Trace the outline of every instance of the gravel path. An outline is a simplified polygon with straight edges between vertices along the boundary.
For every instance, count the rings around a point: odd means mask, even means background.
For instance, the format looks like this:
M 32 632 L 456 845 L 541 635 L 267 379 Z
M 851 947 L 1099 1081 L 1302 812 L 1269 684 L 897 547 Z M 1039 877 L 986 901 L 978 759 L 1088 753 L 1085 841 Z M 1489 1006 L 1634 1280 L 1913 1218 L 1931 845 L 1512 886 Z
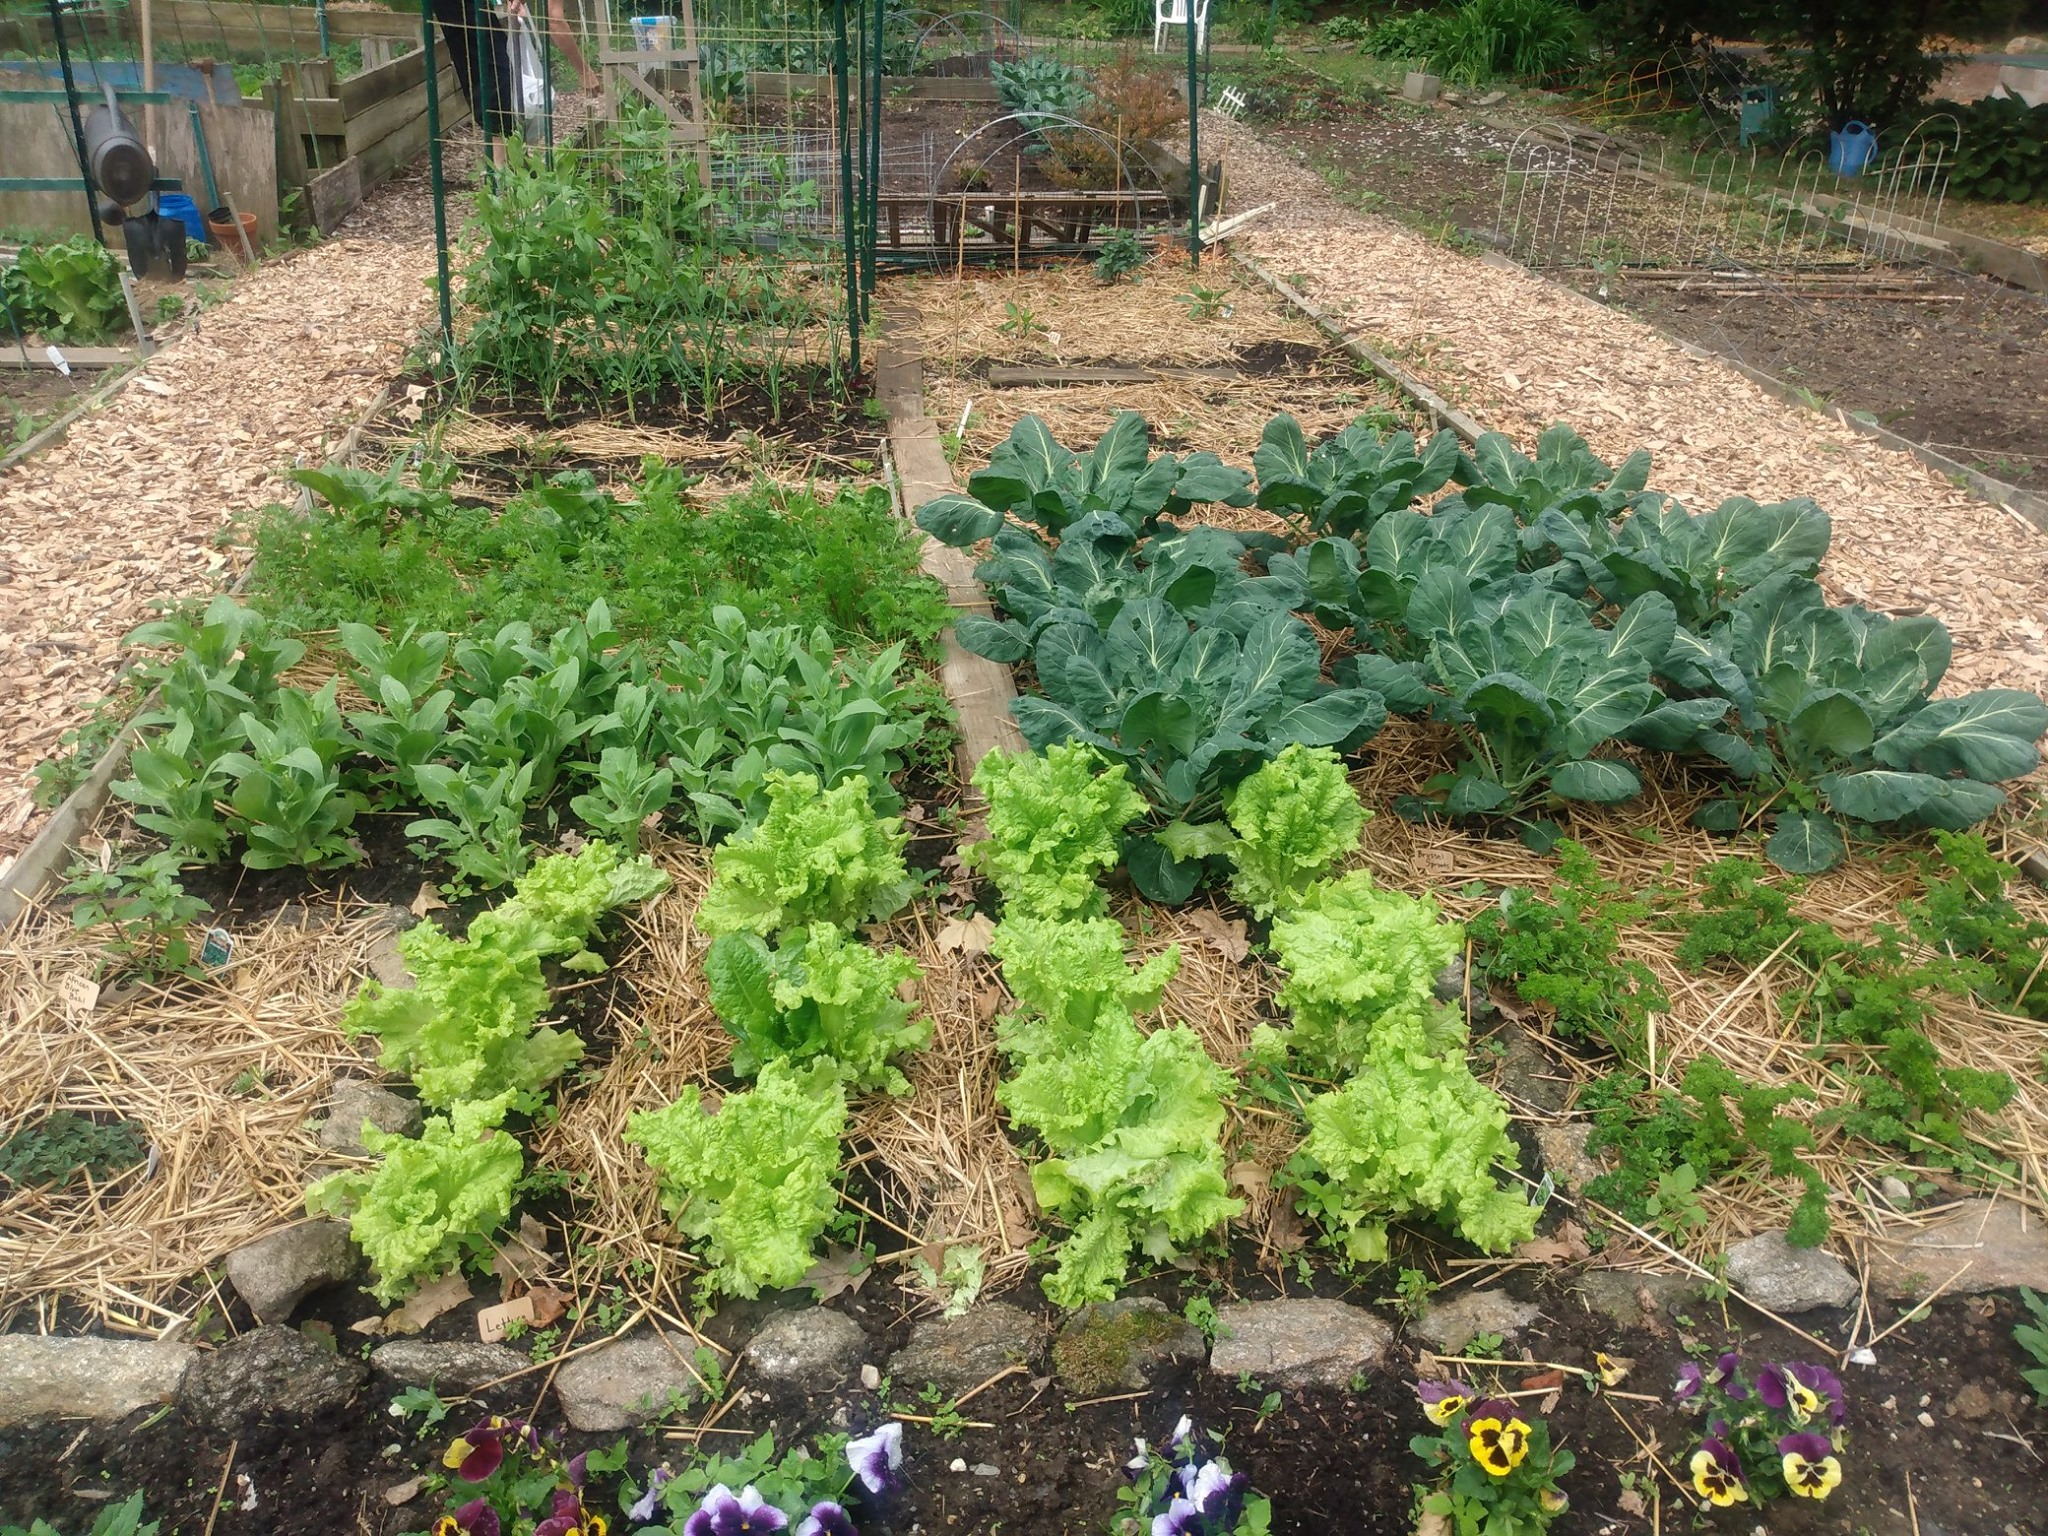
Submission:
M 296 463 L 315 463 L 395 374 L 432 313 L 433 226 L 422 177 L 414 173 L 379 189 L 333 236 L 235 279 L 229 296 L 162 351 L 105 406 L 72 425 L 63 441 L 0 475 L 0 786 L 0 867 L 10 864 L 42 819 L 30 796 L 33 767 L 56 752 L 61 734 L 85 721 L 120 671 L 122 638 L 158 604 L 221 587 L 229 557 L 216 540 L 224 524 L 292 492 L 282 472 Z
M 1245 208 L 1276 198 L 1281 206 L 1248 227 L 1236 244 L 1277 276 L 1292 281 L 1362 340 L 1395 357 L 1460 408 L 1529 448 L 1543 427 L 1566 420 L 1611 462 L 1641 447 L 1653 453 L 1652 484 L 1701 512 L 1736 494 L 1769 501 L 1810 494 L 1833 518 L 1834 546 L 1821 574 L 1833 597 L 1896 613 L 1933 612 L 1952 630 L 1955 657 L 1943 691 L 2002 685 L 2048 692 L 2048 537 L 2014 515 L 1965 493 L 1919 462 L 1768 394 L 1716 360 L 1694 358 L 1631 317 L 1521 272 L 1490 266 L 1386 219 L 1351 212 L 1336 201 L 1315 173 L 1244 127 L 1209 115 L 1203 130 L 1226 156 L 1231 206 Z

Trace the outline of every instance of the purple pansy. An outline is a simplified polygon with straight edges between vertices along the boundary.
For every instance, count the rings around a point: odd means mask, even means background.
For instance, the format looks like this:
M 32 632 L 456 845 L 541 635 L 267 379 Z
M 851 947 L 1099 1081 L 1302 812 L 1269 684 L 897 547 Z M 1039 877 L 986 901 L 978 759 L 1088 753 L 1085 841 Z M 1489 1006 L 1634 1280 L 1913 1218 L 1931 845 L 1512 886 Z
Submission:
M 759 1533 L 783 1530 L 789 1525 L 787 1518 L 779 1508 L 765 1501 L 754 1486 L 748 1485 L 737 1495 L 721 1483 L 708 1491 L 684 1525 L 683 1536 L 755 1536 Z
M 1415 1388 L 1426 1416 L 1437 1426 L 1445 1427 L 1458 1419 L 1474 1401 L 1474 1389 L 1463 1381 L 1453 1380 L 1420 1380 L 1415 1383 Z
M 532 1536 L 607 1536 L 607 1523 L 603 1516 L 588 1512 L 583 1505 L 578 1488 L 560 1488 L 553 1493 L 551 1516 L 536 1525 Z
M 892 1420 L 884 1423 L 869 1435 L 847 1442 L 845 1452 L 850 1468 L 870 1494 L 883 1494 L 896 1484 L 896 1472 L 901 1468 L 903 1430 L 900 1422 Z
M 1680 1367 L 1672 1391 L 1673 1401 L 1683 1402 L 1696 1397 L 1702 1392 L 1704 1384 L 1703 1368 L 1696 1362 L 1688 1361 Z
M 509 1441 L 537 1457 L 545 1454 L 538 1435 L 524 1420 L 492 1416 L 478 1423 L 451 1444 L 443 1459 L 443 1464 L 454 1471 L 463 1481 L 475 1483 L 489 1478 L 502 1464 Z
M 487 1500 L 478 1498 L 441 1517 L 434 1527 L 434 1536 L 500 1536 L 501 1529 L 500 1516 Z
M 857 1530 L 848 1513 L 841 1505 L 828 1501 L 821 1501 L 815 1505 L 796 1529 L 795 1536 L 858 1536 Z
M 1767 1406 L 1788 1414 L 1796 1424 L 1803 1424 L 1825 1409 L 1830 1426 L 1839 1427 L 1845 1419 L 1844 1391 L 1839 1377 L 1825 1367 L 1799 1362 L 1766 1365 L 1758 1376 L 1758 1395 Z
M 1842 1480 L 1841 1464 L 1828 1437 L 1814 1432 L 1800 1432 L 1781 1437 L 1777 1447 L 1782 1459 L 1782 1471 L 1789 1489 L 1795 1496 L 1823 1500 Z
M 1724 1507 L 1745 1500 L 1748 1495 L 1739 1460 L 1726 1438 L 1729 1432 L 1726 1421 L 1716 1420 L 1709 1425 L 1709 1434 L 1691 1456 L 1688 1466 L 1694 1491 L 1706 1502 L 1715 1507 Z
M 1150 1536 L 1227 1536 L 1235 1527 L 1242 1512 L 1247 1484 L 1245 1475 L 1232 1472 L 1225 1460 L 1217 1459 L 1198 1464 L 1190 1463 L 1180 1468 L 1176 1476 L 1181 1490 L 1165 1511 L 1154 1517 Z
M 672 1478 L 673 1474 L 665 1465 L 651 1469 L 646 1490 L 628 1511 L 628 1517 L 636 1523 L 648 1523 L 654 1520 L 661 1502 L 659 1494 L 662 1486 Z

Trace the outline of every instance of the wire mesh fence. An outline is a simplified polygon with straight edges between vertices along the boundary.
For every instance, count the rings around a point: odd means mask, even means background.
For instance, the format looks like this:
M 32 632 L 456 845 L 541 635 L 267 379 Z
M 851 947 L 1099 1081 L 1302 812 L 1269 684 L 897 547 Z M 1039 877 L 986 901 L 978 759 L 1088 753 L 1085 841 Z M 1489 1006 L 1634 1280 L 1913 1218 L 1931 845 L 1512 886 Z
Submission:
M 836 395 L 861 370 L 861 337 L 880 270 L 1085 251 L 1119 231 L 1184 228 L 1203 198 L 1190 101 L 1201 100 L 1206 62 L 1185 27 L 1157 29 L 1137 10 L 1110 35 L 1070 35 L 1004 0 L 945 9 L 871 0 L 394 0 L 384 8 L 217 0 L 0 0 L 0 40 L 30 58 L 69 49 L 78 67 L 42 79 L 40 109 L 72 140 L 71 109 L 110 85 L 154 137 L 196 97 L 213 109 L 270 113 L 276 137 L 275 187 L 262 215 L 264 238 L 285 220 L 325 217 L 324 188 L 347 175 L 361 192 L 425 152 L 436 221 L 444 359 L 472 398 L 531 396 L 543 411 L 619 408 L 632 415 L 658 400 L 710 411 L 744 379 Z M 97 210 L 100 199 L 81 172 L 73 205 Z M 203 206 L 234 198 L 208 185 Z

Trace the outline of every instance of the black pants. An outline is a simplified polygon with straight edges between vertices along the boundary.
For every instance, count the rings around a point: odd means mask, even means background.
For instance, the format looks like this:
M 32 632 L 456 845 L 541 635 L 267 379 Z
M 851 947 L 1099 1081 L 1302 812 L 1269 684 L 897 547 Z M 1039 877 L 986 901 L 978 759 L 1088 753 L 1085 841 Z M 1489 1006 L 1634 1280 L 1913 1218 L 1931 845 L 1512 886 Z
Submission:
M 509 34 L 504 24 L 483 0 L 431 0 L 432 10 L 450 52 L 457 82 L 473 114 L 487 133 L 496 138 L 516 137 L 521 131 L 518 114 L 513 110 L 513 91 Z

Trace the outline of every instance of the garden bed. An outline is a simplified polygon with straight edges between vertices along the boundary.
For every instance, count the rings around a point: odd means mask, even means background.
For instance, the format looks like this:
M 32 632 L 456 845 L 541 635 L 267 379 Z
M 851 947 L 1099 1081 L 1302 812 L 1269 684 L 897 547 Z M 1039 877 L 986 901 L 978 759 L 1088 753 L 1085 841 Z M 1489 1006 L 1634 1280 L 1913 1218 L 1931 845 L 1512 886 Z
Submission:
M 1273 1532 L 1416 1530 L 1418 1380 L 1498 1392 L 1573 1458 L 1559 1531 L 1673 1529 L 1701 1497 L 1700 1430 L 1670 1386 L 1728 1350 L 1840 1372 L 1842 1488 L 1719 1517 L 1792 1531 L 2026 1528 L 2037 1479 L 2009 1278 L 2041 1264 L 2047 897 L 2010 867 L 2035 852 L 2043 703 L 2019 694 L 1929 702 L 1948 636 L 1916 615 L 1833 608 L 1815 583 L 1831 527 L 1810 503 L 1736 503 L 1694 525 L 1638 495 L 1674 472 L 1553 429 L 1532 460 L 1503 438 L 1459 441 L 1225 261 L 1158 254 L 1116 283 L 1079 269 L 892 283 L 877 297 L 897 348 L 924 353 L 925 405 L 963 488 L 920 511 L 932 537 L 986 554 L 987 612 L 949 611 L 880 474 L 880 426 L 858 407 L 750 416 L 743 359 L 689 408 L 638 422 L 409 390 L 359 465 L 300 475 L 309 503 L 259 518 L 243 597 L 145 633 L 162 702 L 74 890 L 118 920 L 79 932 L 58 900 L 15 927 L 0 1015 L 0 1117 L 17 1138 L 64 1112 L 99 1151 L 0 1204 L 0 1339 L 91 1331 L 197 1346 L 191 1365 L 108 1425 L 10 1427 L 0 1514 L 66 1521 L 132 1489 L 181 1529 L 420 1531 L 480 1487 L 530 1519 L 576 1477 L 616 1530 L 656 1464 L 783 1492 L 849 1490 L 865 1531 L 1096 1531 L 1116 1516 L 1134 1436 L 1161 1447 L 1190 1413 L 1270 1501 Z M 990 759 L 964 784 L 933 678 L 946 625 L 960 646 L 1016 667 L 1020 725 L 1040 750 Z M 372 1295 L 348 1245 L 281 1300 L 233 1250 L 293 1216 L 310 1179 L 372 1262 Z M 538 1425 L 549 1465 L 479 1485 L 446 1442 L 488 1408 Z M 537 1311 L 481 1364 L 403 1365 L 390 1335 L 451 1347 L 505 1300 Z M 385 1111 L 432 1111 L 417 1139 L 315 1126 L 351 1078 L 382 1079 Z M 906 1443 L 894 1490 L 860 1493 L 833 1437 L 896 1424 Z M 1788 453 L 1756 495 L 1841 497 Z M 706 1468 L 767 1436 L 820 1462 Z M 1788 1475 L 1758 1428 L 1745 1447 L 1758 1498 Z M 1669 462 L 1698 497 L 1714 445 L 1687 437 Z M 1937 842 L 1886 796 L 1981 827 Z M 1464 352 L 1402 338 L 1402 358 L 1439 378 Z M 1516 1483 L 1533 1528 L 1550 1524 L 1536 1459 Z M 1786 631 L 1783 681 L 1746 639 Z M 1330 251 L 1279 241 L 1315 278 Z M 1074 1316 L 1115 1293 L 1156 1307 Z

